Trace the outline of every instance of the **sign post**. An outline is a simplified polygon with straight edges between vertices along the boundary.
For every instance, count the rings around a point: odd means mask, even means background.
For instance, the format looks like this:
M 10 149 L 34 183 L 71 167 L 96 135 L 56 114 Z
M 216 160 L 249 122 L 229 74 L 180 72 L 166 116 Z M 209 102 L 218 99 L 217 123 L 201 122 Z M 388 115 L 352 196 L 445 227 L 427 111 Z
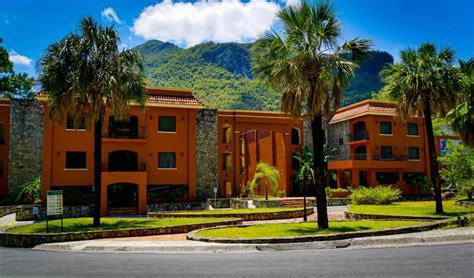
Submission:
M 214 187 L 214 204 L 216 209 L 217 203 L 217 199 L 216 201 L 217 197 L 217 187 Z
M 61 217 L 61 233 L 63 230 L 63 191 L 61 190 L 49 190 L 51 191 L 47 191 L 47 205 L 46 230 L 47 234 L 49 231 L 49 227 L 48 223 L 49 219 L 49 216 L 53 216 L 60 215 Z

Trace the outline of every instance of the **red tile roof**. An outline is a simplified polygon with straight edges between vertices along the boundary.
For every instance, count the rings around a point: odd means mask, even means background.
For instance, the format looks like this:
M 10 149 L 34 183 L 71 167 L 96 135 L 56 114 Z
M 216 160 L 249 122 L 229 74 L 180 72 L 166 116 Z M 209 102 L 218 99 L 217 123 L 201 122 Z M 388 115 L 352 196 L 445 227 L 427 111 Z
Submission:
M 149 100 L 151 103 L 155 103 L 171 105 L 189 105 L 202 106 L 203 104 L 193 96 L 173 95 L 164 95 L 152 94 L 154 95 L 149 95 Z
M 375 101 L 364 101 L 339 109 L 333 117 L 329 123 L 335 123 L 370 114 L 377 115 L 381 115 L 396 116 L 396 106 L 394 103 Z

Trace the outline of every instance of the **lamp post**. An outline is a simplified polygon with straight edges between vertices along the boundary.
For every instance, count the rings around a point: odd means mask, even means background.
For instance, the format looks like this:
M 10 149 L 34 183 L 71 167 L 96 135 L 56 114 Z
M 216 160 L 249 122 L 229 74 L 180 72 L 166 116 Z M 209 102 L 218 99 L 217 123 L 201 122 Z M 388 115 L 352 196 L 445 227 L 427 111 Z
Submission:
M 302 189 L 302 191 L 304 199 L 304 212 L 303 221 L 306 222 L 307 222 L 306 202 L 306 184 L 305 180 L 306 176 L 300 173 L 299 178 Z M 309 175 L 308 178 L 309 179 L 310 179 Z

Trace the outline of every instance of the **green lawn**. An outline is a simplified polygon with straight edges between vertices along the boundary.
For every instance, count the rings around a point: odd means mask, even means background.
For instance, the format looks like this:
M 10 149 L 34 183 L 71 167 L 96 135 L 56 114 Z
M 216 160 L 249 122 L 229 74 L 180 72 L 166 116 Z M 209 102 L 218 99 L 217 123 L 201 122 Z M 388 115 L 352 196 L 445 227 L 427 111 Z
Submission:
M 362 231 L 367 230 L 378 230 L 386 228 L 394 228 L 422 224 L 428 222 L 412 221 L 385 221 L 366 220 L 362 221 L 338 221 L 330 222 L 328 231 L 317 228 L 316 222 L 294 223 L 272 224 L 264 224 L 245 227 L 233 227 L 204 230 L 196 233 L 198 236 L 214 238 L 255 238 L 278 237 L 308 236 L 312 235 L 338 233 Z
M 412 216 L 443 217 L 453 217 L 474 212 L 474 209 L 456 205 L 454 200 L 447 201 L 443 201 L 444 214 L 435 214 L 435 201 L 405 202 L 399 202 L 389 205 L 349 205 L 348 211 L 353 213 L 387 215 Z
M 203 214 L 210 215 L 231 214 L 238 214 L 259 213 L 273 212 L 288 211 L 294 211 L 303 209 L 301 208 L 295 208 L 280 207 L 276 208 L 267 208 L 245 209 L 227 209 L 211 210 L 189 211 L 185 211 L 170 213 L 171 214 Z
M 230 219 L 222 218 L 152 218 L 154 219 L 146 218 L 101 218 L 101 227 L 93 227 L 92 224 L 93 223 L 92 218 L 69 218 L 64 220 L 64 232 L 77 232 L 86 231 L 109 230 L 143 228 L 150 228 L 174 226 L 189 224 L 204 223 L 224 221 Z M 7 232 L 14 233 L 46 233 L 46 222 L 37 223 L 8 229 Z M 60 232 L 61 220 L 49 221 L 49 232 Z

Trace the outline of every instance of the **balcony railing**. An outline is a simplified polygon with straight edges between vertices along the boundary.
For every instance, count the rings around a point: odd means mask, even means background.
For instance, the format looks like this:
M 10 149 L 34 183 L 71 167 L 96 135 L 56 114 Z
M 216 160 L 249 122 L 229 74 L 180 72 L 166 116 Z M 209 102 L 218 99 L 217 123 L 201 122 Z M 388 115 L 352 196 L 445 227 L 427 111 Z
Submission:
M 346 154 L 342 155 L 337 155 L 329 156 L 329 161 L 333 161 L 352 160 L 366 160 L 385 161 L 408 161 L 408 156 L 404 155 L 392 156 L 370 155 L 364 154 Z
M 146 132 L 145 126 L 136 126 L 124 127 L 120 126 L 122 127 L 109 127 L 108 130 L 104 130 L 103 134 L 103 138 L 128 139 L 145 139 L 145 130 Z
M 105 172 L 142 172 L 146 171 L 146 163 L 103 163 L 102 166 L 102 171 Z
M 350 134 L 350 141 L 352 142 L 364 140 L 368 140 L 369 139 L 369 135 L 367 130 L 362 130 L 364 131 L 358 131 Z

